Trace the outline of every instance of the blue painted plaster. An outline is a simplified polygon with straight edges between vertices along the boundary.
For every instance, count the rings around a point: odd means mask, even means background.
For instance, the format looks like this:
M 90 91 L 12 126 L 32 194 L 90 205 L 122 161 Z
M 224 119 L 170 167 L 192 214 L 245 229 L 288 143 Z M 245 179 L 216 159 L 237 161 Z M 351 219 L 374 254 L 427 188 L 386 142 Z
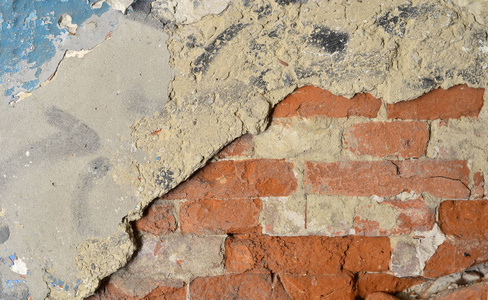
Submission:
M 13 97 L 14 92 L 25 91 L 29 92 L 38 87 L 40 83 L 38 79 L 41 72 L 40 67 L 46 62 L 54 58 L 59 44 L 70 37 L 66 30 L 58 27 L 58 22 L 62 15 L 69 14 L 72 18 L 72 22 L 79 25 L 95 14 L 99 16 L 110 8 L 105 2 L 100 9 L 93 9 L 91 5 L 98 0 L 0 0 L 0 82 L 4 87 L 5 96 Z M 25 82 L 12 80 L 11 78 L 22 76 L 23 72 L 30 71 L 26 69 L 33 70 L 37 79 L 28 78 Z

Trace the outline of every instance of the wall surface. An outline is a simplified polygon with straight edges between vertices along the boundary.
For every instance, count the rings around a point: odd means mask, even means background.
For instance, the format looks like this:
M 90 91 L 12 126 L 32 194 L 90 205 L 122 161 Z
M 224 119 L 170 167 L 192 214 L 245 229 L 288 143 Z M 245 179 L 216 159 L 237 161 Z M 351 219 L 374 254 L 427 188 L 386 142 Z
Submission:
M 486 131 L 476 131 L 473 127 L 485 127 L 488 119 L 483 90 L 460 85 L 447 90 L 437 89 L 411 101 L 389 104 L 368 94 L 358 94 L 350 100 L 313 86 L 300 88 L 275 107 L 270 126 L 261 134 L 243 136 L 222 150 L 210 163 L 172 191 L 149 206 L 143 218 L 134 223 L 139 246 L 136 254 L 128 265 L 115 273 L 92 299 L 266 299 L 363 299 L 376 292 L 399 294 L 403 298 L 428 298 L 455 283 L 464 284 L 477 281 L 487 273 L 486 268 L 466 269 L 487 261 L 488 232 L 485 175 L 486 155 L 465 154 L 453 139 L 462 135 L 464 144 L 471 150 L 473 144 L 486 140 Z M 487 149 L 484 145 L 476 148 L 483 152 Z
M 225 273 L 243 273 L 262 281 L 264 291 L 278 282 L 289 295 L 286 280 L 270 274 L 281 273 L 295 286 L 328 279 L 334 269 L 344 271 L 332 279 L 348 287 L 360 282 L 351 274 L 380 271 L 399 277 L 424 276 L 433 277 L 463 270 L 471 264 L 484 261 L 483 253 L 469 250 L 447 270 L 436 270 L 434 261 L 457 256 L 482 236 L 457 232 L 452 222 L 468 210 L 461 205 L 484 205 L 482 187 L 487 169 L 482 88 L 487 88 L 488 53 L 487 30 L 488 5 L 483 1 L 440 0 L 418 1 L 382 1 L 248 0 L 220 1 L 158 0 L 135 2 L 124 17 L 113 9 L 108 10 L 119 23 L 97 48 L 80 46 L 77 53 L 56 47 L 64 58 L 52 79 L 34 92 L 17 94 L 2 108 L 2 171 L 2 204 L 3 240 L 2 293 L 7 297 L 83 298 L 94 292 L 100 280 L 125 264 L 139 244 L 139 249 L 131 265 L 159 263 L 162 267 L 147 275 L 174 280 L 167 288 L 176 293 L 201 290 L 218 275 L 236 286 L 243 277 Z M 252 134 L 233 146 L 239 159 L 221 158 L 196 175 L 196 184 L 186 183 L 155 206 L 164 225 L 138 223 L 161 234 L 159 226 L 167 226 L 168 237 L 134 236 L 129 222 L 139 219 L 148 204 L 174 188 L 213 158 L 226 145 L 244 134 Z M 344 250 L 326 272 L 296 258 L 333 255 L 315 244 Z M 59 19 L 55 29 L 71 39 L 91 22 L 80 24 L 72 14 Z M 239 207 L 239 224 L 220 227 L 206 220 L 200 210 L 226 216 Z M 287 103 L 276 108 L 272 125 L 268 128 L 270 110 L 297 87 L 313 85 L 331 92 L 308 88 L 300 91 Z M 30 24 L 29 8 L 19 11 L 12 8 L 20 16 L 16 25 Z M 111 0 L 112 7 L 124 12 L 132 1 Z M 484 226 L 473 207 L 473 232 Z M 107 6 L 104 2 L 90 2 L 90 14 Z M 35 80 L 29 75 L 17 73 L 20 83 Z M 427 91 L 460 85 L 447 92 L 437 90 L 422 98 Z M 363 256 L 363 249 L 370 247 L 375 255 Z M 140 285 L 140 296 L 151 290 Z M 115 23 L 108 21 L 101 27 L 107 29 Z M 33 65 L 25 69 L 37 76 Z M 188 251 L 191 258 L 177 258 Z M 12 87 L 4 82 L 2 92 Z M 232 246 L 242 259 L 232 255 Z

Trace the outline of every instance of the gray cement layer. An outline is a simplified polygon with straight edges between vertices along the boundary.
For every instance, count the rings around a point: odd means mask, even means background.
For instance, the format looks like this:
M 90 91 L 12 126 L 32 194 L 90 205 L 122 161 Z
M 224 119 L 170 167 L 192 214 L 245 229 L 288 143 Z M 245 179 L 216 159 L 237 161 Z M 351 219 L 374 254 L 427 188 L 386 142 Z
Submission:
M 388 102 L 412 99 L 438 86 L 447 87 L 460 83 L 487 88 L 487 29 L 483 1 L 472 1 L 481 5 L 464 5 L 459 1 L 381 1 L 233 0 L 214 4 L 206 16 L 199 9 L 196 18 L 181 11 L 160 16 L 170 36 L 167 51 L 164 33 L 154 27 L 124 19 L 110 38 L 81 59 L 71 58 L 63 60 L 53 81 L 11 108 L 2 108 L 0 122 L 3 147 L 1 189 L 2 204 L 0 230 L 3 284 L 5 298 L 12 297 L 9 288 L 29 289 L 34 299 L 41 299 L 50 292 L 49 298 L 60 299 L 86 296 L 96 288 L 98 281 L 126 263 L 134 248 L 127 222 L 139 218 L 144 207 L 155 198 L 164 194 L 201 167 L 226 144 L 244 133 L 258 133 L 266 129 L 268 114 L 272 107 L 298 86 L 314 84 L 339 95 L 351 96 L 357 92 L 370 92 Z M 171 76 L 168 60 L 174 71 L 173 80 L 167 90 Z M 167 22 L 168 15 L 176 20 Z M 196 1 L 181 1 L 189 5 Z M 168 94 L 171 100 L 164 105 Z
M 139 202 L 132 187 L 117 182 L 115 171 L 120 164 L 126 165 L 139 154 L 131 144 L 131 126 L 138 118 L 163 110 L 167 97 L 167 87 L 172 76 L 166 44 L 167 35 L 158 28 L 123 17 L 111 37 L 82 58 L 65 58 L 59 67 L 55 78 L 27 98 L 11 107 L 0 106 L 0 138 L 2 145 L 0 165 L 0 222 L 1 284 L 0 299 L 27 299 L 28 294 L 34 299 L 55 298 L 60 299 L 84 296 L 96 287 L 99 279 L 111 273 L 124 264 L 133 249 L 130 233 L 119 227 L 128 212 L 136 209 Z M 79 255 L 83 250 L 86 256 Z

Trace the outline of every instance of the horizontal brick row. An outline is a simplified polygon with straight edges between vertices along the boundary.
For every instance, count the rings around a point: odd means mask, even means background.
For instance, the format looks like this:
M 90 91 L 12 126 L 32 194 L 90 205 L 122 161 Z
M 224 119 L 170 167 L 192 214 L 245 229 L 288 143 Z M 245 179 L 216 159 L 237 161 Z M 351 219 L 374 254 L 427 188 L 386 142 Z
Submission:
M 413 199 L 407 201 L 395 200 L 395 196 L 403 192 L 428 193 L 437 197 L 449 199 L 467 199 L 470 195 L 470 171 L 465 161 L 439 160 L 408 160 L 404 161 L 348 161 L 329 163 L 305 162 L 303 185 L 304 191 L 308 194 L 317 194 L 327 196 L 378 196 L 391 198 L 380 203 L 374 202 L 365 202 L 354 204 L 356 208 L 349 213 L 354 222 L 350 228 L 357 234 L 371 236 L 405 235 L 415 231 L 426 231 L 432 229 L 435 222 L 435 210 L 428 205 L 423 198 Z M 135 223 L 136 229 L 156 235 L 166 235 L 178 230 L 184 233 L 200 234 L 204 235 L 257 232 L 261 230 L 259 216 L 262 210 L 261 197 L 278 197 L 289 196 L 297 190 L 298 182 L 293 170 L 293 165 L 282 160 L 262 159 L 236 161 L 221 161 L 210 164 L 166 196 L 164 201 L 156 202 L 147 209 L 144 217 Z M 308 201 L 311 206 L 315 202 L 315 210 L 320 209 L 322 201 L 328 208 L 333 199 L 325 200 L 317 199 Z M 336 235 L 344 235 L 349 233 L 348 229 L 339 224 L 328 224 L 345 230 L 337 231 Z M 476 224 L 466 230 L 474 234 L 476 228 L 485 228 Z M 441 217 L 448 205 L 446 201 L 441 207 L 439 213 Z M 320 228 L 312 228 L 312 232 L 320 233 Z M 390 219 L 388 227 L 381 224 Z M 387 216 L 376 214 L 382 210 Z M 169 199 L 180 199 L 175 202 Z
M 247 273 L 238 274 L 229 274 L 217 276 L 199 277 L 191 281 L 189 285 L 189 295 L 191 299 L 281 299 L 364 299 L 370 295 L 376 293 L 394 294 L 412 286 L 426 281 L 420 278 L 400 278 L 383 273 L 358 273 L 356 277 L 346 272 L 332 275 L 322 274 L 316 275 L 278 274 L 273 275 L 269 272 L 257 273 Z M 165 286 L 165 282 L 161 282 L 159 286 L 151 291 L 147 295 L 140 297 L 128 295 L 112 284 L 107 284 L 99 294 L 89 300 L 115 299 L 134 300 L 154 300 L 159 299 L 184 300 L 187 296 L 187 288 L 185 283 L 182 287 Z
M 371 118 L 375 118 L 379 111 L 382 101 L 369 94 L 359 94 L 350 99 L 341 96 L 337 96 L 325 90 L 312 86 L 306 86 L 299 89 L 287 97 L 275 106 L 272 116 L 273 118 L 292 117 L 298 116 L 300 117 L 323 116 L 342 118 L 353 116 L 359 116 Z
M 354 272 L 367 271 L 376 272 L 388 270 L 391 250 L 389 239 L 384 237 L 358 237 L 354 236 L 342 237 L 327 237 L 311 236 L 289 237 L 278 237 L 259 235 L 236 235 L 227 239 L 225 243 L 225 266 L 227 271 L 231 273 L 241 273 L 247 271 L 259 272 L 270 271 L 274 273 L 280 273 L 304 275 L 311 274 L 336 274 L 344 270 Z
M 366 93 L 357 94 L 351 99 L 335 95 L 330 92 L 314 86 L 306 86 L 298 89 L 275 106 L 272 118 L 322 116 L 338 118 L 344 118 L 354 116 L 373 118 L 377 117 L 382 101 Z M 413 100 L 400 102 L 393 104 L 387 104 L 387 115 L 389 119 L 433 120 L 438 119 L 456 119 L 462 117 L 477 117 L 483 105 L 484 88 L 471 88 L 465 85 L 458 85 L 445 90 L 440 87 Z
M 174 189 L 163 198 L 168 199 L 206 199 L 210 198 L 219 199 L 236 199 L 273 196 L 287 196 L 296 190 L 297 186 L 297 181 L 293 172 L 293 164 L 282 160 L 251 159 L 253 160 L 235 161 L 220 161 L 211 163 Z
M 304 188 L 307 193 L 313 193 L 350 196 L 378 196 L 391 197 L 404 192 L 414 192 L 419 193 L 428 192 L 436 197 L 456 199 L 466 199 L 470 196 L 469 183 L 469 169 L 465 161 L 452 161 L 430 160 L 425 161 L 410 160 L 406 161 L 346 161 L 330 163 L 322 163 L 306 162 L 304 178 Z

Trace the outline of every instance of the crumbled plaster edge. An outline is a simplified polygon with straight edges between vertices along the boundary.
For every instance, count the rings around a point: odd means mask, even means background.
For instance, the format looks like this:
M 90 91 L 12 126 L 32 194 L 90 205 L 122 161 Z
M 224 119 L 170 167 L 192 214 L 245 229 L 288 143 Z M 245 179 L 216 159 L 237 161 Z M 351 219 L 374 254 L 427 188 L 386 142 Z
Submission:
M 331 86 L 323 84 L 319 77 L 308 78 L 306 83 L 302 82 L 286 87 L 277 88 L 259 97 L 269 105 L 257 114 L 257 117 L 251 113 L 246 120 L 240 120 L 243 124 L 242 129 L 224 134 L 224 138 L 217 144 L 209 145 L 207 149 L 199 149 L 205 153 L 197 153 L 198 159 L 182 166 L 182 169 L 167 187 L 162 188 L 151 185 L 142 188 L 145 184 L 134 186 L 136 190 L 143 191 L 139 205 L 122 220 L 118 231 L 106 239 L 88 239 L 78 247 L 79 254 L 77 261 L 83 281 L 78 290 L 77 298 L 82 298 L 91 295 L 98 286 L 100 281 L 125 265 L 130 259 L 136 248 L 130 222 L 140 218 L 145 208 L 154 200 L 162 196 L 185 180 L 202 167 L 224 147 L 236 138 L 248 133 L 257 134 L 265 130 L 268 124 L 268 119 L 271 109 L 289 94 L 301 86 L 314 85 L 327 90 L 332 89 L 338 96 L 352 97 L 354 93 L 334 90 Z M 429 257 L 421 257 L 424 265 L 440 243 L 435 227 L 430 235 L 425 238 L 429 245 Z M 486 23 L 479 21 L 479 18 L 472 9 L 465 9 L 452 3 L 460 1 L 440 1 L 461 14 L 468 14 L 479 23 L 486 27 Z M 445 89 L 460 84 L 467 84 L 473 87 L 486 87 L 482 85 L 474 85 L 462 80 L 446 81 L 439 86 Z M 175 112 L 170 102 L 177 101 L 172 97 L 173 93 L 170 87 L 167 110 L 170 114 Z M 367 92 L 381 98 L 380 92 L 376 91 L 379 85 Z M 416 244 L 418 254 L 424 247 L 420 244 Z M 61 299 L 59 295 L 55 295 L 53 290 L 51 299 Z M 127 8 L 122 6 L 118 8 L 111 3 L 115 8 L 125 12 Z M 195 111 L 190 111 L 179 112 L 191 116 Z M 139 176 L 143 177 L 147 176 L 138 167 Z M 133 126 L 133 131 L 138 128 L 139 119 Z M 230 131 L 230 128 L 220 127 L 220 130 Z M 405 101 L 414 99 L 419 95 L 414 95 Z M 102 258 L 102 252 L 108 255 Z M 419 91 L 423 94 L 429 90 Z M 235 109 L 237 107 L 225 107 Z M 135 138 L 141 140 L 140 136 Z

